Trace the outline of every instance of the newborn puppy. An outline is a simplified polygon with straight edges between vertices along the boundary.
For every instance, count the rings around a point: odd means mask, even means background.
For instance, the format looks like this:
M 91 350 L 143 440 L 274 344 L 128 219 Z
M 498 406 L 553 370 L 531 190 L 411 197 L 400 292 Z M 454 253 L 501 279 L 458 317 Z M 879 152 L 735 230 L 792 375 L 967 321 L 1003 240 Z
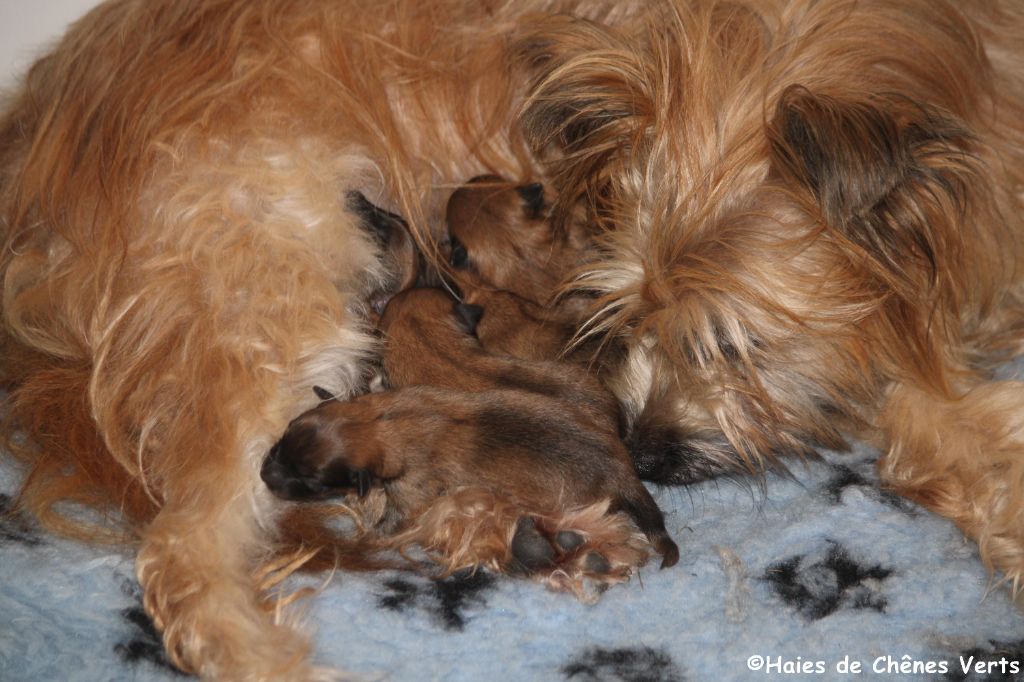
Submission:
M 448 492 L 464 487 L 488 487 L 529 512 L 556 514 L 560 510 L 611 500 L 609 511 L 624 511 L 663 557 L 662 568 L 676 564 L 679 550 L 667 533 L 661 511 L 637 477 L 629 457 L 618 436 L 617 404 L 583 369 L 567 363 L 526 361 L 488 352 L 474 334 L 485 311 L 478 306 L 458 304 L 440 289 L 413 289 L 396 295 L 389 303 L 379 324 L 386 337 L 383 367 L 388 390 L 345 402 L 327 401 L 295 419 L 271 451 L 262 468 L 263 479 L 276 494 L 294 500 L 365 491 L 372 484 L 381 484 L 388 498 L 386 528 L 393 530 L 420 514 Z M 537 547 L 536 531 L 526 522 L 515 533 L 513 554 L 546 554 Z
M 455 191 L 449 199 L 446 210 L 448 234 L 447 259 L 457 283 L 462 286 L 484 283 L 494 289 L 511 292 L 533 303 L 547 305 L 573 272 L 589 254 L 591 246 L 581 222 L 573 222 L 564 230 L 555 230 L 548 218 L 548 205 L 543 184 L 537 183 L 516 185 L 497 176 L 479 176 Z

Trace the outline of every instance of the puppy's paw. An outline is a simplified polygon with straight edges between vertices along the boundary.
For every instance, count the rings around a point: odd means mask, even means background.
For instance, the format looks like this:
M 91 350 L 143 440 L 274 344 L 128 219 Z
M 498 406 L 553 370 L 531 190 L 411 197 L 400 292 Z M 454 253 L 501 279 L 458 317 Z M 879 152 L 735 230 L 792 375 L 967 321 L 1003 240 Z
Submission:
M 510 571 L 530 574 L 531 573 L 549 570 L 555 566 L 558 555 L 556 547 L 545 534 L 541 533 L 534 518 L 529 516 L 521 518 L 517 524 L 511 545 L 511 557 Z
M 511 573 L 526 574 L 544 583 L 554 590 L 572 592 L 579 600 L 589 603 L 596 601 L 610 585 L 628 580 L 636 568 L 646 563 L 649 555 L 647 540 L 619 515 L 598 514 L 589 508 L 557 518 L 523 516 L 517 523 L 510 548 L 510 558 L 507 568 Z

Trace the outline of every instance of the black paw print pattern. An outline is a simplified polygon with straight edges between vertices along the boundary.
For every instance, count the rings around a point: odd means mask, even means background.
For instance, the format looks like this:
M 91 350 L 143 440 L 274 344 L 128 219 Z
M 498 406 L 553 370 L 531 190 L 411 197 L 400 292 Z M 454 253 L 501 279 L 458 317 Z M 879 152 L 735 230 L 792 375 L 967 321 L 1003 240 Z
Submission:
M 566 679 L 575 682 L 683 682 L 685 678 L 679 668 L 668 654 L 662 650 L 646 647 L 628 647 L 611 649 L 591 647 L 574 656 L 571 661 L 562 667 L 561 671 Z
M 881 488 L 876 480 L 864 475 L 852 467 L 845 464 L 831 465 L 833 476 L 825 483 L 825 491 L 831 500 L 833 504 L 839 504 L 844 490 L 853 487 L 861 488 L 865 494 L 874 499 L 911 516 L 916 516 L 920 508 L 913 502 L 890 491 Z
M 473 607 L 483 607 L 486 603 L 485 594 L 497 585 L 494 576 L 482 570 L 458 572 L 446 578 L 417 582 L 403 577 L 389 578 L 383 583 L 385 591 L 378 595 L 378 607 L 404 613 L 412 611 L 425 612 L 444 629 L 450 631 L 463 631 L 469 621 L 467 611 Z
M 0 494 L 0 543 L 17 543 L 32 546 L 42 545 L 42 541 L 36 527 L 26 519 L 24 515 L 14 509 L 14 500 L 6 494 Z
M 1004 641 L 989 640 L 985 643 L 961 652 L 948 661 L 948 672 L 944 679 L 959 682 L 995 682 L 1024 680 L 1024 639 L 1016 641 Z M 967 671 L 963 670 L 966 665 Z
M 181 677 L 187 676 L 174 666 L 166 655 L 161 637 L 143 607 L 141 601 L 141 592 L 137 584 L 130 580 L 124 578 L 121 589 L 123 593 L 137 602 L 121 611 L 120 615 L 127 626 L 127 636 L 114 646 L 114 652 L 126 665 L 135 666 L 147 662 L 158 668 Z
M 881 583 L 891 575 L 891 570 L 878 565 L 866 565 L 854 560 L 840 544 L 830 541 L 826 555 L 816 560 L 812 557 L 797 555 L 770 565 L 763 576 L 774 592 L 808 620 L 817 620 L 828 616 L 840 609 L 871 609 L 883 613 L 887 602 L 881 591 Z

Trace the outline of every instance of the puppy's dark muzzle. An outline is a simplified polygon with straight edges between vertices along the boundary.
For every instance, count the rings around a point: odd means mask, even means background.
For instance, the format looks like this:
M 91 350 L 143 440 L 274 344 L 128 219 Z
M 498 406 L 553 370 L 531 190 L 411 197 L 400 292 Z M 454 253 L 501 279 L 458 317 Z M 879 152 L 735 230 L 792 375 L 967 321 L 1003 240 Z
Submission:
M 303 500 L 321 497 L 324 491 L 309 477 L 303 476 L 287 458 L 281 456 L 280 442 L 271 449 L 261 468 L 261 478 L 268 487 L 276 496 L 289 500 Z
M 261 478 L 274 495 L 280 498 L 293 501 L 316 500 L 357 492 L 360 497 L 366 495 L 372 487 L 374 482 L 373 476 L 365 470 L 349 468 L 339 461 L 335 460 L 322 469 L 314 472 L 303 472 L 293 458 L 286 455 L 279 441 L 270 451 L 262 465 L 260 474 Z

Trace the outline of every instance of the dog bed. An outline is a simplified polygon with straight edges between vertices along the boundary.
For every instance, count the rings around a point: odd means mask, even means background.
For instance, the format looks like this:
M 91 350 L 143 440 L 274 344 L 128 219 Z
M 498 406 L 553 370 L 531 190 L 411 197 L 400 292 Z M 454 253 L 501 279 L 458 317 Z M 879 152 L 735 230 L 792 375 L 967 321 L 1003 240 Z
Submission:
M 979 560 L 976 548 L 949 522 L 879 488 L 873 469 L 878 453 L 862 445 L 847 454 L 825 453 L 819 461 L 791 464 L 791 476 L 770 475 L 765 482 L 719 480 L 688 488 L 654 491 L 684 556 L 677 567 L 660 572 L 653 561 L 626 584 L 610 588 L 596 604 L 586 605 L 533 582 L 476 571 L 439 580 L 404 572 L 295 578 L 289 586 L 312 585 L 323 590 L 296 606 L 314 634 L 316 660 L 358 674 L 362 679 L 476 681 L 544 680 L 662 682 L 685 680 L 828 679 L 1024 679 L 1024 620 L 1005 587 L 996 587 Z M 0 680 L 11 681 L 185 680 L 166 660 L 159 637 L 143 611 L 130 552 L 86 546 L 43 533 L 29 519 L 7 514 L 0 521 Z M 9 508 L 20 474 L 7 459 L 0 461 L 0 505 Z M 1007 371 L 1024 375 L 1024 361 Z

